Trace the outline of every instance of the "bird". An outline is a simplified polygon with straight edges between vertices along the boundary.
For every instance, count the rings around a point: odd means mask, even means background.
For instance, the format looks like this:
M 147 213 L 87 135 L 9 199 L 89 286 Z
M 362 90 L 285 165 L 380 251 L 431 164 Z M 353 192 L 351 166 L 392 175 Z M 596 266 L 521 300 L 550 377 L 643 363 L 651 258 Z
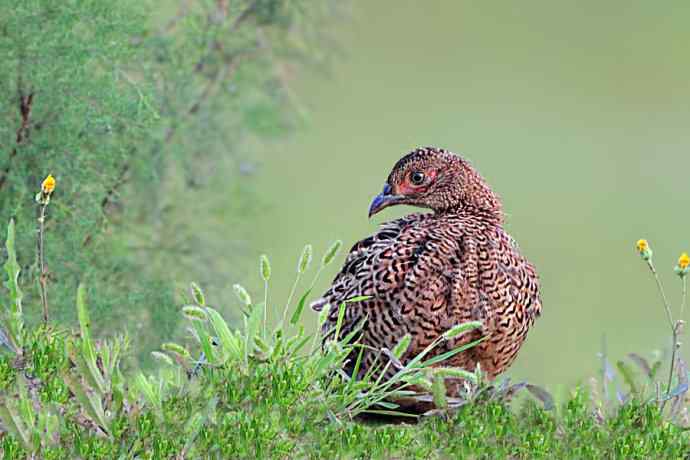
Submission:
M 431 357 L 481 338 L 481 343 L 435 365 L 457 367 L 473 372 L 479 366 L 487 380 L 493 380 L 513 363 L 531 327 L 542 312 L 539 278 L 535 268 L 521 253 L 516 241 L 504 228 L 504 212 L 500 198 L 467 159 L 443 148 L 421 147 L 406 154 L 393 167 L 380 193 L 373 198 L 369 208 L 369 218 L 392 206 L 407 205 L 426 209 L 432 212 L 417 212 L 382 224 L 377 232 L 353 245 L 342 267 L 325 293 L 310 305 L 316 312 L 330 307 L 321 331 L 324 341 L 343 338 L 354 331 L 364 351 L 357 367 L 354 350 L 343 368 L 351 377 L 360 378 L 371 371 L 395 373 L 395 366 L 385 366 L 386 362 L 395 360 L 386 351 L 391 350 L 409 334 L 409 345 L 398 361 L 397 367 L 403 366 L 455 325 L 471 321 L 480 321 L 482 327 L 453 339 L 444 341 L 427 356 Z M 338 338 L 333 337 L 341 303 L 344 309 Z M 448 393 L 457 393 L 457 386 Z

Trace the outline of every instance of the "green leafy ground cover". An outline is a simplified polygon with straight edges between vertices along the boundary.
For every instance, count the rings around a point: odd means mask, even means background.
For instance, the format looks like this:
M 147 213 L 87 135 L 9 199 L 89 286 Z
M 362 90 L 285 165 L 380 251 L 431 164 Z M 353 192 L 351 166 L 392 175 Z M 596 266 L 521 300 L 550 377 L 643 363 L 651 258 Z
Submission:
M 58 330 L 51 326 L 25 327 L 22 314 L 22 293 L 15 281 L 20 273 L 13 254 L 14 227 L 11 223 L 7 242 L 6 287 L 10 303 L 5 308 L 2 324 L 3 353 L 0 362 L 0 448 L 3 458 L 320 458 L 686 458 L 690 450 L 682 419 L 686 387 L 664 396 L 665 408 L 634 384 L 621 403 L 612 404 L 591 392 L 577 388 L 559 407 L 552 407 L 551 397 L 543 390 L 533 391 L 542 402 L 527 398 L 511 405 L 510 398 L 521 386 L 482 383 L 481 372 L 466 373 L 468 384 L 461 398 L 448 398 L 433 391 L 451 370 L 429 366 L 438 360 L 424 356 L 403 366 L 389 383 L 366 377 L 356 382 L 339 372 L 344 360 L 359 347 L 351 337 L 322 346 L 319 339 L 299 327 L 309 290 L 285 312 L 285 321 L 272 331 L 266 329 L 263 303 L 255 303 L 241 286 L 234 287 L 243 306 L 243 328 L 233 331 L 215 308 L 209 306 L 201 288 L 193 284 L 181 312 L 190 329 L 186 343 L 165 343 L 154 355 L 159 365 L 153 375 L 122 370 L 122 356 L 131 352 L 126 335 L 98 340 L 92 336 L 85 287 L 80 286 L 75 296 L 79 331 Z M 401 396 L 414 397 L 409 390 L 412 383 L 429 388 L 438 409 L 417 417 L 405 416 L 392 400 Z M 310 264 L 311 248 L 307 247 L 298 265 L 297 283 Z M 461 333 L 477 325 L 469 324 L 452 327 L 447 336 Z M 268 284 L 271 274 L 267 258 L 261 264 L 262 276 Z M 321 261 L 322 267 L 330 262 L 338 244 Z

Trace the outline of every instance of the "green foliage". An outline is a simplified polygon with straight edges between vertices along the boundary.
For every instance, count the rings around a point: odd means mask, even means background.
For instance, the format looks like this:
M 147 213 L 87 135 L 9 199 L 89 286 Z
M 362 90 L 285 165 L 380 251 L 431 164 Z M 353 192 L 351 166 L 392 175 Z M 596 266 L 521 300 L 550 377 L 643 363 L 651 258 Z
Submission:
M 6 348 L 0 359 L 0 453 L 4 459 L 41 458 L 481 458 L 619 458 L 624 459 L 683 458 L 690 454 L 688 434 L 681 425 L 670 422 L 659 406 L 633 398 L 606 414 L 597 413 L 597 401 L 581 390 L 575 390 L 558 410 L 546 410 L 553 405 L 549 393 L 526 384 L 487 385 L 481 382 L 481 370 L 471 373 L 461 369 L 437 367 L 449 353 L 428 357 L 439 343 L 481 326 L 480 322 L 456 325 L 418 356 L 403 365 L 399 360 L 410 344 L 406 337 L 388 354 L 396 370 L 390 380 L 374 379 L 371 372 L 357 381 L 341 372 L 344 361 L 355 354 L 357 370 L 363 353 L 352 333 L 338 341 L 318 345 L 318 336 L 307 335 L 302 327 L 292 334 L 284 324 L 269 337 L 262 335 L 263 305 L 246 305 L 243 328 L 233 330 L 217 310 L 206 305 L 206 295 L 198 285 L 192 285 L 192 304 L 181 307 L 182 316 L 191 328 L 186 345 L 167 343 L 155 355 L 159 365 L 154 375 L 139 373 L 127 379 L 119 368 L 128 346 L 126 338 L 94 340 L 83 284 L 78 287 L 76 307 L 80 331 L 72 333 L 43 326 L 25 331 L 25 346 L 22 356 Z M 405 416 L 396 402 L 403 398 L 436 402 L 436 408 L 423 416 L 406 416 L 413 424 L 381 424 L 361 416 Z M 526 388 L 544 402 L 545 408 L 528 399 L 518 409 L 507 402 L 521 388 Z M 459 398 L 449 398 L 444 391 L 447 378 L 465 380 L 465 391 Z M 299 320 L 304 308 L 298 304 L 291 314 Z M 431 395 L 412 391 L 413 385 L 431 390 Z M 474 342 L 448 353 L 467 350 Z
M 354 420 L 338 411 L 336 386 L 326 389 L 323 379 L 314 380 L 313 367 L 286 358 L 298 346 L 285 344 L 286 353 L 264 354 L 257 346 L 246 367 L 235 364 L 217 365 L 225 358 L 214 357 L 214 364 L 206 363 L 196 377 L 190 380 L 185 373 L 161 369 L 162 378 L 138 376 L 129 383 L 127 404 L 110 408 L 114 416 L 107 422 L 110 434 L 106 435 L 92 422 L 98 419 L 78 398 L 71 398 L 61 406 L 67 416 L 56 421 L 51 410 L 29 411 L 17 419 L 23 434 L 18 435 L 3 415 L 3 426 L 11 432 L 0 440 L 4 459 L 24 458 L 36 450 L 44 458 L 169 458 L 184 454 L 190 458 L 210 457 L 233 458 L 469 458 L 639 458 L 682 458 L 689 453 L 687 434 L 679 427 L 664 420 L 655 406 L 629 403 L 604 421 L 592 415 L 589 399 L 583 391 L 575 392 L 556 415 L 528 402 L 518 411 L 499 400 L 464 405 L 444 417 L 427 417 L 413 425 L 370 425 Z M 30 408 L 25 395 L 18 393 L 20 399 L 13 408 L 15 416 Z M 50 427 L 51 436 L 34 436 L 45 427 Z
M 130 43 L 129 37 L 143 32 L 143 19 L 131 2 L 84 2 L 10 1 L 5 3 L 1 22 L 0 51 L 7 58 L 0 72 L 0 119 L 0 137 L 3 147 L 0 159 L 0 215 L 5 222 L 12 216 L 16 218 L 17 231 L 16 252 L 20 265 L 27 268 L 20 282 L 24 283 L 28 305 L 36 302 L 37 267 L 35 261 L 35 204 L 33 199 L 44 177 L 51 172 L 57 177 L 56 197 L 47 224 L 47 255 L 54 287 L 51 295 L 58 305 L 65 305 L 74 292 L 76 275 L 90 277 L 104 265 L 104 253 L 97 248 L 104 222 L 101 204 L 116 181 L 118 168 L 134 156 L 134 144 L 142 139 L 151 119 L 149 112 L 138 106 L 138 94 L 134 87 L 123 82 L 120 76 L 126 63 L 141 59 L 141 52 Z M 36 309 L 28 308 L 30 316 Z
M 36 322 L 40 315 L 39 281 L 46 280 L 51 319 L 60 323 L 77 319 L 71 306 L 78 283 L 88 285 L 96 328 L 139 324 L 140 330 L 132 336 L 143 351 L 173 334 L 178 318 L 174 310 L 173 281 L 187 278 L 190 268 L 217 293 L 230 267 L 221 254 L 229 252 L 225 228 L 233 222 L 214 217 L 230 197 L 241 212 L 246 212 L 251 190 L 239 177 L 242 170 L 251 170 L 251 159 L 242 154 L 242 147 L 255 138 L 280 135 L 300 122 L 300 110 L 289 87 L 293 64 L 309 65 L 326 61 L 322 46 L 335 2 L 263 0 L 181 2 L 80 0 L 66 2 L 6 0 L 0 18 L 0 147 L 0 221 L 16 220 L 16 260 L 22 272 L 8 298 L 0 297 L 0 303 L 18 306 L 23 292 L 27 322 Z M 42 275 L 36 252 L 36 211 L 33 199 L 48 172 L 55 176 L 57 184 L 45 222 L 45 246 L 46 278 Z M 192 208 L 196 219 L 188 218 Z

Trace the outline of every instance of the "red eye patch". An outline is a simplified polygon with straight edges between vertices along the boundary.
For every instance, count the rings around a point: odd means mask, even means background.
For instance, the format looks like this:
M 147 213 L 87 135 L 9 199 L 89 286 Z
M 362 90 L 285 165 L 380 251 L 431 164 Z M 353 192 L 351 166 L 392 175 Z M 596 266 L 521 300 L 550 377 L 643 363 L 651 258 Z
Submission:
M 437 174 L 437 170 L 427 170 L 429 171 L 424 171 L 425 179 L 423 183 L 419 185 L 416 185 L 411 182 L 410 174 L 408 174 L 402 182 L 398 185 L 397 189 L 397 193 L 403 195 L 424 192 L 435 179 Z

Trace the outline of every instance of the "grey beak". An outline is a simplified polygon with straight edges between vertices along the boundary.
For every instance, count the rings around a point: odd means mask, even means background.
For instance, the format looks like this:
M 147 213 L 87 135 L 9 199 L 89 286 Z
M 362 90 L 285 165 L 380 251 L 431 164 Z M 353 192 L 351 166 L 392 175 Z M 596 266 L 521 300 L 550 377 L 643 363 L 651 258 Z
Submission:
M 389 184 L 385 184 L 381 193 L 380 193 L 374 197 L 370 205 L 368 214 L 370 218 L 377 213 L 389 206 L 397 204 L 401 201 L 402 197 L 398 195 L 392 195 L 392 188 Z

